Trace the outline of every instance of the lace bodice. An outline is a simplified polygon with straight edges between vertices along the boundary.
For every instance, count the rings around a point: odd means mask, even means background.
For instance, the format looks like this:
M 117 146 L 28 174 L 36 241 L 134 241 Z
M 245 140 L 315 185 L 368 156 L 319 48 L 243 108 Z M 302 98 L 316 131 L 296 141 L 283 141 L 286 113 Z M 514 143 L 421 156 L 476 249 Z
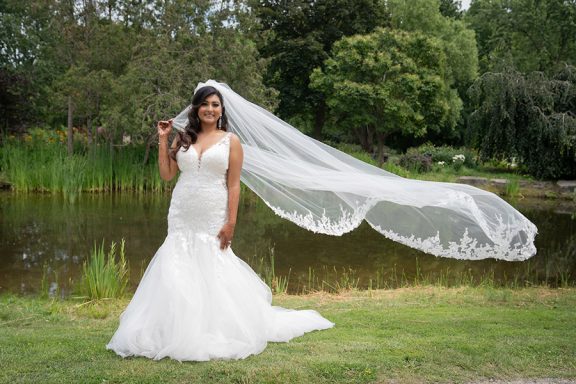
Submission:
M 216 236 L 227 219 L 228 195 L 226 179 L 228 167 L 230 146 L 230 133 L 226 133 L 218 142 L 206 149 L 200 154 L 192 145 L 186 150 L 181 147 L 176 156 L 177 162 L 181 172 L 177 183 L 173 191 L 168 217 L 168 232 L 191 232 Z

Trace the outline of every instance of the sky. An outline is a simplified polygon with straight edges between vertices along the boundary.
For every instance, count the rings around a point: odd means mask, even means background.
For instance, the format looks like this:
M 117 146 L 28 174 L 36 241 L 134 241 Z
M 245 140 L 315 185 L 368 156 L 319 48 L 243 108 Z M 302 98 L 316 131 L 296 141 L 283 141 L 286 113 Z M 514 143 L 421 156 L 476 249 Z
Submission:
M 472 0 L 461 0 L 461 5 L 463 10 L 465 10 L 469 8 L 470 4 L 470 1 Z

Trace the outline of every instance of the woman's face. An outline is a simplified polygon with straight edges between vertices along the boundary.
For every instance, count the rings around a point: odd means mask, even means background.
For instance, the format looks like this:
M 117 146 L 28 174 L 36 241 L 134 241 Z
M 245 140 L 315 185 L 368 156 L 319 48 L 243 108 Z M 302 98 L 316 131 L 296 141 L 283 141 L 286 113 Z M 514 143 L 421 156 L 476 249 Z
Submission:
M 201 124 L 211 125 L 216 124 L 219 118 L 222 114 L 222 106 L 221 102 L 219 98 L 216 94 L 214 94 L 207 97 L 201 104 L 198 110 L 198 116 L 200 120 Z

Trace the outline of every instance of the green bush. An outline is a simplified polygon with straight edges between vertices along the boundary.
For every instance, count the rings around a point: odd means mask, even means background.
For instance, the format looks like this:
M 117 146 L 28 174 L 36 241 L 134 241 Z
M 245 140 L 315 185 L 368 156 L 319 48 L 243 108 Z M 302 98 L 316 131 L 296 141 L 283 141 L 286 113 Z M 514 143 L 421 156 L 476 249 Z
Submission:
M 456 155 L 464 155 L 465 159 L 463 165 L 469 168 L 476 168 L 478 164 L 476 163 L 477 154 L 474 150 L 467 148 L 456 148 L 449 146 L 440 146 L 438 147 L 431 144 L 425 144 L 418 147 L 408 149 L 407 154 L 417 154 L 430 156 L 433 163 L 437 163 L 443 161 L 447 165 L 452 164 L 453 160 Z
M 397 164 L 395 161 L 389 161 L 383 164 L 383 169 L 389 172 L 393 173 L 397 175 L 405 178 L 409 178 L 412 177 L 409 170 L 406 169 Z
M 345 153 L 355 158 L 375 166 L 378 166 L 377 162 L 371 155 L 371 154 L 363 150 L 359 145 L 344 143 L 340 143 L 336 144 L 328 142 L 325 144 L 332 146 Z
M 412 153 L 408 153 L 401 156 L 399 160 L 399 165 L 411 171 L 419 173 L 429 172 L 432 168 L 432 157 L 426 154 Z

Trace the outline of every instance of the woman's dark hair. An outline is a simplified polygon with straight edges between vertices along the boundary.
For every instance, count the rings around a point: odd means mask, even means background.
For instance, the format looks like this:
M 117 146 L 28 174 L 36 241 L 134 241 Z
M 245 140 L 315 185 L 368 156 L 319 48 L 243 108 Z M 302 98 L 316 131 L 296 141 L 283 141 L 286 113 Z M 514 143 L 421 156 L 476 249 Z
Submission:
M 217 95 L 220 100 L 222 110 L 222 114 L 218 123 L 218 130 L 227 131 L 227 117 L 225 112 L 224 101 L 220 92 L 215 88 L 211 86 L 204 86 L 196 91 L 192 100 L 192 107 L 188 115 L 188 123 L 185 128 L 185 132 L 178 132 L 179 139 L 175 148 L 170 152 L 170 156 L 176 161 L 176 153 L 179 151 L 180 147 L 184 147 L 185 151 L 189 149 L 190 145 L 196 143 L 198 135 L 202 130 L 199 117 L 198 116 L 198 111 L 203 102 L 210 96 Z

